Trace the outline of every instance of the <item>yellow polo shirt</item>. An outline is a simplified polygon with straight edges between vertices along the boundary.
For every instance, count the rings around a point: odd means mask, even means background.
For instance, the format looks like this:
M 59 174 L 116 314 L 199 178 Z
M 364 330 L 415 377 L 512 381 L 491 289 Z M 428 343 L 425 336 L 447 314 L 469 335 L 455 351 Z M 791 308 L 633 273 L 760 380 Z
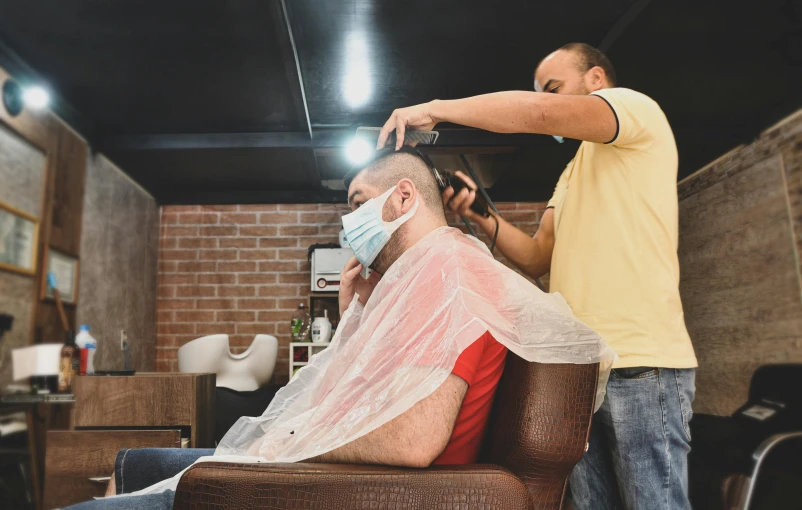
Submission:
M 644 94 L 626 88 L 612 88 L 593 92 L 608 103 L 617 117 L 618 129 L 614 139 L 607 144 L 583 142 L 574 158 L 562 173 L 548 207 L 554 207 L 555 243 L 550 270 L 550 290 L 562 294 L 580 319 L 598 332 L 620 356 L 614 367 L 655 366 L 669 368 L 692 368 L 698 365 L 687 330 L 679 292 L 677 171 L 678 159 L 675 141 L 667 119 L 658 104 Z

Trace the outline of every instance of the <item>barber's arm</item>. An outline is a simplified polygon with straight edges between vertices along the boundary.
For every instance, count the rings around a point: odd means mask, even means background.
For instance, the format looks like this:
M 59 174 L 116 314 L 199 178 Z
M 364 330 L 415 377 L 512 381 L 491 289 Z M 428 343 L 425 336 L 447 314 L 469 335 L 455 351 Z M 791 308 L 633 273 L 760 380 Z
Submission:
M 527 275 L 533 278 L 538 278 L 549 272 L 555 239 L 554 232 L 553 209 L 548 208 L 541 219 L 539 228 L 534 237 L 531 237 L 496 214 L 491 212 L 498 221 L 499 230 L 496 243 L 496 247 L 506 258 Z M 487 235 L 492 239 L 495 234 L 496 223 L 493 217 L 484 218 L 469 208 L 475 199 L 477 186 L 472 179 L 458 170 L 455 175 L 465 181 L 468 186 L 455 195 L 453 188 L 449 187 L 443 193 L 443 201 L 449 209 L 466 218 L 478 224 Z
M 399 416 L 375 430 L 335 450 L 304 462 L 374 464 L 421 468 L 430 466 L 444 450 L 450 438 L 468 386 L 464 380 L 451 373 L 443 384 L 433 393 Z
M 500 133 L 533 133 L 562 136 L 568 138 L 601 143 L 606 143 L 614 139 L 617 127 L 617 121 L 612 109 L 602 98 L 594 95 L 563 95 L 537 92 L 517 91 L 506 91 L 453 100 L 437 100 L 414 106 L 395 110 L 384 126 L 380 134 L 377 147 L 383 147 L 390 133 L 396 131 L 396 149 L 401 148 L 406 128 L 430 130 L 439 122 L 448 122 Z

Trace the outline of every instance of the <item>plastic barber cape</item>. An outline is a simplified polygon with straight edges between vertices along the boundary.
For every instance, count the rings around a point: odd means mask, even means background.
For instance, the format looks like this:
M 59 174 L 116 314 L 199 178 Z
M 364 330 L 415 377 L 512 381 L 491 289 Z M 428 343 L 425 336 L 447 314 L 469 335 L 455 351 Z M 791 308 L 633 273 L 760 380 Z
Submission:
M 584 364 L 601 362 L 596 404 L 601 406 L 609 370 L 616 355 L 600 336 L 576 318 L 561 295 L 543 293 L 527 280 L 494 259 L 485 245 L 455 229 L 443 227 L 432 232 L 407 251 L 393 264 L 377 285 L 364 309 L 355 298 L 345 313 L 328 349 L 313 357 L 275 397 L 261 417 L 242 417 L 225 435 L 213 456 L 200 458 L 198 462 L 298 462 L 332 451 L 386 424 L 435 391 L 447 378 L 461 353 L 488 330 L 496 340 L 521 357 L 531 362 Z M 153 493 L 176 488 L 181 474 L 133 494 Z

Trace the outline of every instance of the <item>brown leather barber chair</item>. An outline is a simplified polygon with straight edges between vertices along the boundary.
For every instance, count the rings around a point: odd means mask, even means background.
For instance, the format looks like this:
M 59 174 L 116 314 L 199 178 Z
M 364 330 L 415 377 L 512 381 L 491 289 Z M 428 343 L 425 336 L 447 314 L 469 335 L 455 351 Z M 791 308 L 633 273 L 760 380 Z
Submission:
M 498 390 L 481 460 L 484 464 L 451 466 L 436 466 L 425 469 L 395 468 L 378 466 L 331 464 L 257 464 L 200 463 L 190 468 L 181 478 L 175 497 L 174 509 L 276 509 L 337 510 L 347 508 L 393 509 L 561 509 L 569 474 L 585 452 L 594 405 L 599 365 L 570 365 L 529 363 L 510 352 Z

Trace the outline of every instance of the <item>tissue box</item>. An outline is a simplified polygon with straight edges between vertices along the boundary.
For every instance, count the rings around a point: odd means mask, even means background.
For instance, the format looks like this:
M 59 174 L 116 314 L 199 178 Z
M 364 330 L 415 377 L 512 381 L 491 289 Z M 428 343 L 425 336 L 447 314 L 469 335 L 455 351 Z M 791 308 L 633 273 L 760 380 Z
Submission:
M 58 375 L 60 354 L 62 348 L 62 344 L 41 344 L 12 350 L 12 364 L 13 380 L 17 381 L 36 376 L 53 376 Z

